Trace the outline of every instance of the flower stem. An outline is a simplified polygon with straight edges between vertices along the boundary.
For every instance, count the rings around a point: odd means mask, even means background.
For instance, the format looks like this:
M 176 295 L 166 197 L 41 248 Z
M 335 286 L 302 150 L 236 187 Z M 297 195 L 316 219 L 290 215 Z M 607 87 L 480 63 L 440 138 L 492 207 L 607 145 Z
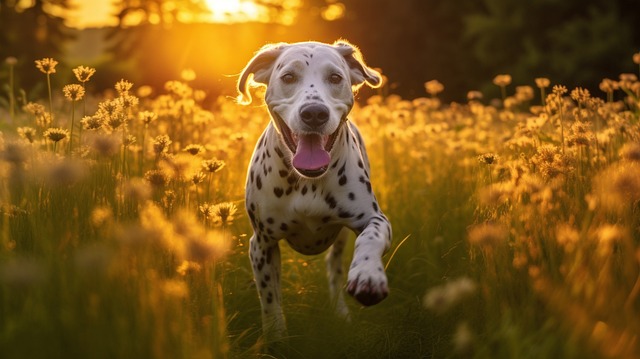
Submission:
M 71 124 L 70 137 L 68 153 L 70 154 L 72 150 L 73 138 L 74 129 L 75 115 L 75 101 L 72 101 L 72 105 Z
M 49 112 L 51 116 L 52 122 L 51 126 L 55 125 L 53 123 L 54 116 L 53 115 L 52 97 L 51 84 L 50 75 L 51 74 L 47 73 L 47 83 L 48 87 L 49 103 Z
M 9 87 L 9 98 L 10 104 L 9 108 L 10 119 L 13 121 L 15 113 L 15 106 L 14 85 L 14 66 L 10 64 L 9 71 L 10 82 Z

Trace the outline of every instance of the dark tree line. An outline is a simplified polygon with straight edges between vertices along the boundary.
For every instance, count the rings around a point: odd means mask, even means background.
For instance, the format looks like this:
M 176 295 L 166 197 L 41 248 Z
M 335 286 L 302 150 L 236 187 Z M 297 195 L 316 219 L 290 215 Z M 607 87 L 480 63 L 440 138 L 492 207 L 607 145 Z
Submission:
M 32 6 L 22 9 L 16 0 L 0 0 L 0 60 L 3 65 L 0 69 L 0 81 L 6 85 L 7 74 L 4 61 L 8 58 L 16 58 L 16 72 L 20 74 L 16 79 L 18 88 L 32 88 L 40 82 L 42 74 L 32 71 L 35 67 L 34 61 L 46 57 L 61 58 L 67 43 L 75 37 L 64 25 L 64 19 L 48 12 L 46 8 L 57 7 L 63 9 L 69 9 L 69 4 L 67 0 L 35 0 Z M 2 99 L 6 93 L 6 86 L 2 86 Z

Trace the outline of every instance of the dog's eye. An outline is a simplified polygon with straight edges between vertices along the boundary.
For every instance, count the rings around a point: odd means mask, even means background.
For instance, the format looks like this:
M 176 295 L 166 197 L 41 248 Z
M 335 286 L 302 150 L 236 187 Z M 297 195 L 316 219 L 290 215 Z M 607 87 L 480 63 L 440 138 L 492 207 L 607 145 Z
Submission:
M 329 76 L 329 82 L 332 84 L 337 84 L 341 83 L 343 78 L 342 77 L 341 75 L 334 73 Z
M 281 78 L 282 82 L 283 82 L 286 84 L 291 84 L 295 82 L 296 81 L 296 77 L 294 74 L 290 73 L 285 73 Z

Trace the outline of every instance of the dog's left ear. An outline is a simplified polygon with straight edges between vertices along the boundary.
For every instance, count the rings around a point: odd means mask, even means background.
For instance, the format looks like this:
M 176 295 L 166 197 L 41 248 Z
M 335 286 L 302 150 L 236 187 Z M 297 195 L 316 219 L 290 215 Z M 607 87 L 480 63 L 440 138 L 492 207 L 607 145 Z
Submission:
M 278 43 L 276 44 L 269 44 L 261 48 L 245 67 L 240 75 L 237 85 L 237 89 L 239 93 L 238 102 L 242 104 L 248 104 L 252 101 L 249 87 L 252 86 L 267 85 L 276 60 L 280 55 L 287 44 L 285 43 Z
M 357 47 L 344 40 L 338 40 L 333 45 L 337 50 L 345 59 L 350 69 L 351 84 L 356 89 L 363 85 L 365 83 L 373 88 L 379 88 L 382 84 L 382 77 L 379 72 L 367 66 L 364 61 L 361 53 Z

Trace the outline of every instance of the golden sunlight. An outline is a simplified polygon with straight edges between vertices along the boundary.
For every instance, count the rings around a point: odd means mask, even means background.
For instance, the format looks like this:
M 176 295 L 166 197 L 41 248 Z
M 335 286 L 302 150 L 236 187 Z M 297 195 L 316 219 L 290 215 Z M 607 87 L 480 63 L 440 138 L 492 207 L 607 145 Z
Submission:
M 252 1 L 242 0 L 205 0 L 206 3 L 211 12 L 210 19 L 209 21 L 216 22 L 233 22 L 256 21 L 265 21 L 269 18 L 263 12 L 261 8 Z

